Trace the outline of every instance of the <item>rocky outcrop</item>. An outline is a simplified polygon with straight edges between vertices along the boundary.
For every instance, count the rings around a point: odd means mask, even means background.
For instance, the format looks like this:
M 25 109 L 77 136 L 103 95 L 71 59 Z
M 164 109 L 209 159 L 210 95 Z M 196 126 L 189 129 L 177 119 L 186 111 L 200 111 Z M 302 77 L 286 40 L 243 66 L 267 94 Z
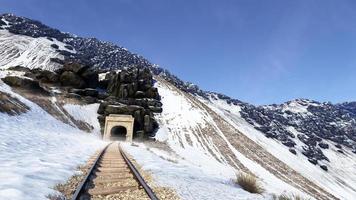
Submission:
M 282 105 L 257 106 L 241 103 L 237 104 L 241 107 L 241 116 L 248 122 L 268 137 L 278 140 L 284 145 L 288 147 L 292 147 L 296 145 L 293 140 L 297 139 L 303 143 L 302 150 L 302 154 L 307 157 L 311 163 L 318 164 L 318 161 L 325 160 L 330 161 L 323 153 L 323 149 L 328 149 L 330 145 L 325 142 L 330 141 L 334 143 L 336 148 L 339 148 L 338 152 L 343 154 L 342 146 L 346 146 L 356 153 L 356 126 L 355 122 L 356 118 L 356 103 L 346 103 L 334 105 L 330 103 L 321 103 L 314 101 L 303 99 L 299 99 L 281 104 Z M 291 132 L 291 128 L 294 128 L 297 137 Z
M 29 90 L 36 93 L 40 93 L 44 95 L 49 95 L 49 92 L 42 88 L 37 80 L 34 80 L 29 78 L 14 76 L 8 76 L 3 78 L 2 77 L 3 82 L 12 87 L 14 87 L 22 89 Z
M 90 68 L 89 66 L 81 64 L 77 62 L 72 61 L 68 61 L 63 63 L 63 68 L 60 69 L 54 72 L 37 68 L 33 69 L 29 69 L 21 66 L 11 67 L 8 70 L 18 71 L 25 72 L 25 76 L 42 83 L 49 83 L 71 88 L 76 88 L 80 89 L 89 88 L 97 88 L 99 83 L 98 76 L 98 72 Z
M 63 86 L 70 86 L 76 88 L 85 88 L 85 83 L 83 79 L 80 76 L 73 72 L 69 71 L 66 71 L 62 73 L 60 77 L 60 81 Z
M 99 116 L 98 119 L 103 130 L 105 126 L 105 117 L 111 114 L 117 114 L 130 115 L 134 117 L 134 137 L 146 137 L 153 136 L 158 126 L 153 114 L 162 112 L 162 105 L 158 91 L 153 85 L 154 81 L 151 72 L 148 68 L 141 69 L 137 67 L 128 67 L 118 72 L 114 71 L 109 72 L 103 71 L 107 74 L 103 80 L 98 80 L 99 72 L 94 70 L 89 66 L 72 61 L 66 61 L 61 69 L 55 72 L 39 69 L 27 69 L 19 66 L 11 69 L 24 72 L 26 77 L 9 76 L 4 78 L 4 82 L 14 87 L 29 88 L 33 90 L 43 90 L 40 84 L 50 84 L 50 86 L 62 87 L 61 91 L 64 93 L 64 97 L 71 98 L 90 104 L 99 102 L 100 106 L 98 112 Z
M 158 126 L 153 114 L 162 112 L 162 103 L 159 101 L 160 97 L 157 90 L 153 85 L 154 79 L 153 81 L 152 75 L 149 69 L 128 68 L 117 73 L 108 73 L 105 79 L 100 82 L 99 85 L 107 85 L 107 91 L 110 96 L 105 99 L 100 105 L 98 112 L 100 115 L 98 118 L 103 129 L 105 122 L 105 117 L 111 114 L 121 114 L 133 116 L 135 120 L 134 125 L 134 137 L 146 137 L 153 136 Z
M 59 80 L 61 85 L 64 86 L 78 88 L 82 89 L 83 88 L 96 88 L 98 85 L 98 74 L 95 70 L 91 69 L 90 68 L 89 66 L 85 65 L 75 62 L 66 62 L 60 70 L 56 70 L 59 75 Z
M 28 68 L 21 66 L 15 66 L 7 68 L 7 70 L 16 71 L 24 72 L 28 72 L 32 71 Z
M 45 70 L 43 70 L 38 68 L 26 72 L 25 75 L 25 76 L 30 77 L 30 78 L 39 80 L 40 82 L 49 83 L 57 83 L 59 80 L 59 75 L 51 71 Z
M 145 98 L 143 97 L 154 99 L 159 99 L 157 88 L 153 88 L 153 80 L 151 72 L 146 68 L 142 69 L 136 68 L 131 68 L 128 70 L 124 70 L 116 74 L 111 74 L 110 80 L 108 84 L 108 92 L 113 96 L 120 98 Z

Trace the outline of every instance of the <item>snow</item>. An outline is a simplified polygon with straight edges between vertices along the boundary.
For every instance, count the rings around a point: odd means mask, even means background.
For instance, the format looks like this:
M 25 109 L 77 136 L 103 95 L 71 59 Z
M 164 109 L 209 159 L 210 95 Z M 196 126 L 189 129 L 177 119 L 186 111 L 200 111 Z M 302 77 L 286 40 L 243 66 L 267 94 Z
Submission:
M 110 73 L 111 72 L 105 72 L 103 73 L 99 73 L 98 75 L 99 81 L 101 81 L 105 80 L 106 75 Z
M 100 135 L 100 126 L 99 122 L 97 118 L 98 116 L 97 111 L 99 107 L 100 104 L 96 103 L 95 104 L 83 105 L 67 104 L 62 107 L 74 118 L 74 119 L 85 122 L 93 126 L 94 128 L 93 133 Z
M 10 88 L 0 81 L 0 90 L 8 93 L 16 97 L 31 108 L 29 112 L 16 116 L 10 116 L 0 112 L 0 181 L 0 199 L 14 199 L 18 200 L 25 199 L 45 199 L 48 194 L 55 191 L 51 188 L 56 184 L 64 181 L 76 172 L 77 165 L 84 163 L 86 159 L 98 149 L 102 147 L 105 143 L 99 139 L 97 135 L 86 133 L 61 122 L 51 116 L 35 104 L 12 92 Z
M 200 138 L 201 130 L 210 119 L 208 118 L 207 113 L 203 112 L 202 110 L 192 106 L 188 99 L 181 95 L 180 95 L 178 91 L 175 91 L 167 85 L 157 82 L 156 85 L 162 98 L 161 101 L 163 105 L 163 112 L 156 116 L 160 124 L 161 130 L 156 135 L 156 139 L 160 141 L 166 141 L 170 147 L 184 157 L 191 160 L 189 161 L 195 163 L 205 162 L 205 157 L 211 160 L 216 160 L 208 150 L 209 148 L 218 158 L 222 158 L 222 156 L 216 149 L 213 144 L 207 145 L 202 144 L 201 140 L 205 140 L 209 144 L 209 138 Z M 190 155 L 197 154 L 194 158 Z
M 163 118 L 167 120 L 172 122 L 172 124 L 180 123 L 183 127 L 193 127 L 199 124 L 203 125 L 204 121 L 203 119 L 205 114 L 197 108 L 193 107 L 189 101 L 185 98 L 180 95 L 177 91 L 172 91 L 168 85 L 164 85 L 157 81 L 156 87 L 158 87 L 160 95 L 162 96 L 163 108 Z
M 51 44 L 55 44 L 59 46 L 59 50 L 64 50 L 75 54 L 75 50 L 69 50 L 65 48 L 65 44 L 56 40 L 51 41 L 46 38 L 41 37 L 37 38 L 33 38 L 28 36 L 20 35 L 13 34 L 6 30 L 0 30 L 0 47 L 1 45 L 0 54 L 0 68 L 6 68 L 16 66 L 21 66 L 26 67 L 31 69 L 36 68 L 40 68 L 48 70 L 55 70 L 61 66 L 57 63 L 51 61 L 51 58 L 56 58 L 62 60 L 64 59 L 64 56 L 51 47 Z
M 233 183 L 232 179 L 234 175 L 232 171 L 226 170 L 226 166 L 222 165 L 218 166 L 215 162 L 210 159 L 209 161 L 213 166 L 213 168 L 207 163 L 199 166 L 191 163 L 183 159 L 177 159 L 173 162 L 166 158 L 170 158 L 170 155 L 162 156 L 162 151 L 152 148 L 148 151 L 146 146 L 140 143 L 138 147 L 125 144 L 123 144 L 124 149 L 143 167 L 142 169 L 151 172 L 158 186 L 170 187 L 175 189 L 179 196 L 183 199 L 191 200 L 198 199 L 212 200 L 219 199 L 232 199 L 247 200 L 272 199 L 272 195 L 266 195 L 252 194 L 244 190 L 237 185 Z M 208 168 L 213 169 L 207 171 Z M 192 155 L 193 158 L 196 155 Z
M 282 111 L 287 111 L 287 110 L 292 112 L 295 113 L 306 113 L 308 112 L 307 107 L 308 109 L 308 106 L 302 105 L 295 101 L 293 101 L 289 103 L 283 107 Z
M 215 101 L 211 99 L 209 104 L 211 108 L 227 120 L 241 132 L 260 145 L 270 153 L 307 178 L 318 185 L 339 198 L 347 200 L 356 198 L 356 158 L 353 153 L 348 150 L 344 150 L 346 155 L 340 155 L 333 146 L 331 142 L 327 142 L 331 148 L 327 150 L 324 150 L 325 155 L 330 159 L 330 163 L 324 161 L 328 168 L 328 172 L 321 170 L 319 166 L 315 166 L 308 161 L 306 157 L 301 155 L 302 146 L 303 144 L 297 138 L 293 140 L 297 143 L 296 148 L 298 155 L 291 154 L 285 146 L 278 142 L 265 136 L 242 118 L 237 110 L 240 110 L 239 106 L 231 105 L 227 104 L 226 101 L 220 100 Z M 299 112 L 304 109 L 292 103 L 294 112 Z M 293 128 L 289 126 L 289 130 L 295 135 L 299 133 Z
M 232 146 L 219 129 L 214 130 L 218 137 L 222 137 L 241 163 L 256 175 L 266 190 L 262 195 L 254 195 L 244 191 L 231 181 L 235 178 L 236 170 L 227 163 L 225 155 L 222 154 L 217 146 L 215 139 L 207 136 L 202 128 L 209 124 L 214 127 L 215 123 L 210 115 L 203 109 L 194 105 L 191 100 L 168 84 L 157 81 L 156 86 L 162 98 L 163 112 L 155 116 L 161 125 L 156 135 L 156 139 L 168 145 L 170 150 L 158 149 L 145 147 L 141 144 L 137 147 L 126 147 L 131 155 L 146 169 L 151 171 L 158 181 L 160 185 L 172 187 L 177 190 L 182 199 L 270 199 L 272 194 L 291 193 L 305 195 L 297 189 L 282 181 L 259 165 L 255 162 L 247 158 Z M 239 107 L 229 108 L 238 113 Z
M 266 191 L 267 192 L 275 194 L 289 193 L 296 194 L 309 199 L 313 199 L 313 198 L 292 186 L 281 180 L 260 165 L 254 161 L 249 159 L 240 152 L 229 143 L 230 150 L 231 149 L 242 164 L 246 167 L 254 174 L 258 177 Z M 215 112 L 221 115 L 226 119 L 226 116 L 224 116 L 224 111 L 231 113 L 239 113 L 241 109 L 239 106 L 231 106 L 223 100 L 214 100 L 212 97 L 209 101 L 214 103 L 211 105 L 208 104 Z M 197 97 L 201 102 L 206 102 L 203 98 Z M 216 110 L 216 107 L 221 108 Z M 227 139 L 224 140 L 228 143 Z M 229 118 L 227 121 L 231 121 Z

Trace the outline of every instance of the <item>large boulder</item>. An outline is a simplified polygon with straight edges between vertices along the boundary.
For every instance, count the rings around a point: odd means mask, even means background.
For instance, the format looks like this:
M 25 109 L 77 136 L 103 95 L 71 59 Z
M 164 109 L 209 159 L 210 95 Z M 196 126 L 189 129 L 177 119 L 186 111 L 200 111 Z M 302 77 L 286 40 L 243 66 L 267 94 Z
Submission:
M 143 69 L 138 69 L 138 79 L 151 80 L 152 80 L 152 76 L 151 71 L 147 68 L 141 68 Z
M 146 91 L 146 96 L 147 98 L 160 99 L 160 98 L 157 88 L 151 87 L 150 89 Z
M 97 102 L 97 98 L 90 96 L 87 96 L 83 97 L 84 102 L 88 104 L 98 103 Z
M 86 84 L 84 80 L 78 75 L 71 71 L 66 71 L 62 73 L 60 77 L 60 81 L 63 86 L 71 86 L 75 88 L 85 88 Z
M 104 115 L 105 114 L 105 110 L 108 105 L 108 103 L 106 102 L 104 102 L 100 104 L 97 112 L 99 115 Z
M 163 110 L 162 107 L 149 106 L 149 108 L 148 106 L 149 110 L 155 113 L 162 113 Z
M 324 171 L 328 171 L 328 169 L 326 165 L 320 165 L 320 168 L 324 170 Z
M 287 140 L 282 142 L 282 144 L 288 147 L 293 147 L 297 144 L 295 142 L 289 139 Z
M 68 62 L 64 64 L 62 70 L 65 71 L 69 71 L 73 72 L 77 74 L 80 74 L 84 72 L 88 69 L 89 69 L 89 66 L 83 65 L 79 63 L 75 62 Z
M 123 114 L 132 115 L 138 110 L 142 112 L 144 112 L 144 108 L 140 106 L 130 105 L 125 105 L 121 104 L 123 105 L 110 105 L 106 106 L 105 110 L 105 114 L 109 115 L 110 114 Z
M 152 124 L 153 120 L 149 115 L 145 115 L 144 118 L 144 131 L 147 132 L 152 132 L 153 130 L 153 122 Z
M 99 85 L 98 73 L 96 71 L 92 70 L 85 70 L 84 72 L 80 74 L 80 75 L 86 83 L 87 85 L 87 87 L 93 88 L 97 88 Z
M 28 78 L 26 78 L 15 76 L 8 76 L 1 79 L 5 82 L 3 83 L 5 83 L 12 87 L 18 87 L 18 88 L 30 90 L 34 92 L 40 92 L 40 93 L 48 95 L 50 93 L 40 86 L 39 82 Z
M 329 147 L 329 145 L 325 143 L 321 142 L 317 144 L 319 145 L 319 146 L 324 149 L 328 149 Z
M 99 93 L 97 90 L 89 88 L 82 89 L 78 89 L 72 88 L 67 91 L 70 93 L 74 93 L 82 96 L 86 96 L 97 97 Z
M 51 44 L 50 46 L 55 49 L 59 49 L 59 46 L 56 44 Z
M 29 72 L 27 72 L 26 71 L 25 76 L 35 79 L 36 79 L 42 82 L 47 83 L 58 83 L 59 81 L 59 75 L 56 73 L 51 71 L 45 70 L 39 69 L 41 68 L 35 68 L 37 69 L 33 69 Z
M 145 91 L 152 87 L 152 81 L 143 79 L 139 79 L 141 80 L 138 80 L 138 89 L 144 91 Z
M 15 66 L 7 68 L 7 70 L 17 71 L 24 72 L 30 72 L 31 70 L 29 68 L 21 66 Z
M 137 98 L 144 98 L 145 97 L 145 93 L 142 91 L 137 91 L 134 96 Z
M 158 107 L 162 107 L 162 103 L 159 101 L 155 99 L 144 99 L 147 101 L 147 105 L 150 106 Z

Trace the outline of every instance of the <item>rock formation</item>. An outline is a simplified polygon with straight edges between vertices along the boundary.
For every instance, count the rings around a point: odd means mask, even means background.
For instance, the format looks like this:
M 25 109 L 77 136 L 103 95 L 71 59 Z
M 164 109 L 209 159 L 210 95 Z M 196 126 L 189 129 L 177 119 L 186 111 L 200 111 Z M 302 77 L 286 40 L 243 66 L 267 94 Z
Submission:
M 111 114 L 120 114 L 131 115 L 135 118 L 134 129 L 134 137 L 146 137 L 153 136 L 155 131 L 159 127 L 154 117 L 154 113 L 158 113 L 162 112 L 162 105 L 160 101 L 160 97 L 157 90 L 153 85 L 154 80 L 153 79 L 150 70 L 146 68 L 141 69 L 133 67 L 131 67 L 116 73 L 108 73 L 100 85 L 107 85 L 107 91 L 110 96 L 105 99 L 100 105 L 98 112 L 100 115 L 98 118 L 102 128 L 105 126 L 105 117 Z
M 151 72 L 148 68 L 129 67 L 119 71 L 103 71 L 106 75 L 103 79 L 99 81 L 99 71 L 95 70 L 89 66 L 73 61 L 68 61 L 63 63 L 63 68 L 59 69 L 54 72 L 37 68 L 32 70 L 20 66 L 9 68 L 13 70 L 24 72 L 25 77 L 11 76 L 6 77 L 2 80 L 9 85 L 14 87 L 18 87 L 41 91 L 50 94 L 41 86 L 47 84 L 62 88 L 65 92 L 66 98 L 74 98 L 89 104 L 92 103 L 100 103 L 98 111 L 99 116 L 98 119 L 101 125 L 102 133 L 105 126 L 105 117 L 111 114 L 119 114 L 130 115 L 135 118 L 134 129 L 134 137 L 146 138 L 150 136 L 154 136 L 155 130 L 159 127 L 154 117 L 154 113 L 158 113 L 162 112 L 162 106 L 157 88 L 153 87 L 154 81 Z

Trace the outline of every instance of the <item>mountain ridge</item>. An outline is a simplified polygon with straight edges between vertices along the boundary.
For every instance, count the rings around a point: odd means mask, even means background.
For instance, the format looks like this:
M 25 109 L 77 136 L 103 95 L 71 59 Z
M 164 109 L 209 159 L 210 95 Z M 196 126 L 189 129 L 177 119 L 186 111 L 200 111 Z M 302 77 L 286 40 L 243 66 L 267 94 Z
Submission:
M 331 103 L 329 102 L 322 102 L 304 98 L 297 98 L 279 104 L 273 103 L 274 104 L 256 105 L 247 103 L 223 94 L 219 92 L 202 90 L 195 84 L 181 80 L 176 76 L 172 74 L 167 70 L 162 68 L 157 65 L 153 64 L 142 56 L 131 52 L 125 48 L 117 44 L 107 41 L 100 40 L 94 37 L 81 37 L 71 33 L 66 32 L 62 32 L 59 30 L 48 26 L 37 20 L 33 20 L 25 17 L 20 17 L 10 13 L 0 14 L 0 28 L 8 30 L 12 33 L 17 34 L 38 38 L 36 37 L 53 37 L 62 42 L 73 44 L 74 47 L 84 46 L 83 50 L 92 44 L 90 43 L 102 43 L 102 45 L 106 45 L 122 50 L 127 53 L 132 57 L 134 62 L 130 64 L 139 65 L 137 67 L 149 67 L 156 75 L 160 74 L 168 80 L 173 83 L 181 89 L 183 89 L 189 92 L 198 94 L 202 96 L 207 96 L 202 93 L 211 94 L 217 94 L 221 99 L 225 99 L 232 102 L 237 102 L 246 103 L 258 107 L 262 106 L 279 105 L 287 103 L 290 101 L 294 101 L 303 99 L 323 103 Z M 111 69 L 120 68 L 120 65 L 116 65 L 112 62 L 108 63 L 109 67 L 104 64 L 100 64 L 93 62 L 95 63 L 86 63 L 94 65 L 94 67 L 105 69 Z M 334 105 L 345 104 L 356 104 L 356 101 L 344 101 L 346 102 L 334 103 Z M 69 56 L 69 58 L 73 58 L 71 54 L 65 51 L 58 51 L 65 56 Z M 78 59 L 83 62 L 88 56 L 85 58 Z M 8 21 L 12 25 L 5 25 Z M 74 37 L 79 40 L 72 41 Z M 93 58 L 94 60 L 98 58 Z M 129 64 L 131 63 L 124 63 Z
M 56 29 L 51 28 L 38 21 L 10 14 L 2 14 L 0 17 L 2 23 L 1 27 L 14 34 L 27 36 L 35 38 L 41 38 L 45 37 L 51 41 L 56 40 L 64 43 L 62 48 L 55 48 L 55 51 L 63 56 L 63 60 L 59 59 L 49 59 L 53 62 L 60 64 L 68 60 L 74 60 L 92 66 L 96 69 L 101 70 L 107 70 L 118 69 L 129 66 L 133 66 L 141 68 L 147 67 L 156 75 L 163 78 L 181 90 L 207 99 L 211 98 L 224 100 L 229 104 L 237 105 L 241 107 L 241 116 L 258 130 L 264 133 L 266 137 L 270 137 L 278 140 L 284 145 L 291 148 L 290 152 L 295 153 L 294 147 L 297 143 L 292 140 L 299 134 L 294 134 L 286 127 L 293 125 L 298 131 L 306 131 L 310 134 L 307 137 L 299 136 L 299 139 L 308 146 L 303 152 L 310 160 L 313 164 L 323 160 L 329 160 L 321 151 L 322 148 L 329 148 L 322 143 L 320 138 L 330 139 L 336 143 L 345 145 L 350 148 L 356 153 L 356 102 L 346 102 L 337 104 L 333 104 L 329 102 L 322 102 L 306 99 L 299 99 L 291 100 L 281 104 L 275 104 L 256 106 L 230 97 L 220 93 L 201 90 L 197 85 L 182 80 L 165 69 L 151 63 L 143 57 L 133 53 L 122 47 L 109 42 L 103 42 L 95 38 L 84 38 L 68 33 L 64 33 Z M 305 130 L 305 128 L 298 127 L 293 120 L 303 121 L 303 126 L 309 127 L 312 131 Z M 336 125 L 331 124 L 334 120 L 329 117 L 337 117 L 340 124 L 335 128 Z M 296 111 L 295 108 L 303 109 L 303 112 Z M 289 108 L 291 104 L 297 105 L 295 107 Z M 336 131 L 338 134 L 335 136 L 331 133 Z M 313 117 L 304 113 L 312 113 Z M 321 146 L 316 144 L 320 142 Z M 345 121 L 346 125 L 342 125 Z
M 278 178 L 299 188 L 315 197 L 319 193 L 313 193 L 313 187 L 308 188 L 307 179 L 315 178 L 311 180 L 335 196 L 335 185 L 342 185 L 342 189 L 351 191 L 348 195 L 356 194 L 356 188 L 353 188 L 353 174 L 347 174 L 349 169 L 342 171 L 343 167 L 338 165 L 338 159 L 348 162 L 352 169 L 356 152 L 356 102 L 347 102 L 336 104 L 328 102 L 320 102 L 307 99 L 296 99 L 280 104 L 276 104 L 257 106 L 235 99 L 220 93 L 201 90 L 197 85 L 184 81 L 167 70 L 152 64 L 143 57 L 132 53 L 124 48 L 109 42 L 103 42 L 94 38 L 83 38 L 48 27 L 40 22 L 10 14 L 2 14 L 0 20 L 0 45 L 4 47 L 0 52 L 0 68 L 5 69 L 19 65 L 32 69 L 39 68 L 55 72 L 64 62 L 76 61 L 97 70 L 101 73 L 112 70 L 117 71 L 130 67 L 149 68 L 155 76 L 156 83 L 163 94 L 164 108 L 159 122 L 168 130 L 165 137 L 173 137 L 171 147 L 176 147 L 176 152 L 193 150 L 197 151 L 203 149 L 204 154 L 210 154 L 211 158 L 239 169 L 255 170 L 241 157 L 244 156 L 257 163 L 269 172 L 274 173 Z M 330 177 L 335 178 L 329 186 L 318 180 L 329 180 Z M 295 162 L 309 169 L 308 173 L 298 166 L 293 166 Z M 298 174 L 290 178 L 284 174 Z M 256 170 L 252 173 L 265 174 Z M 275 163 L 268 162 L 273 158 Z M 317 176 L 309 172 L 316 172 Z M 324 193 L 321 188 L 319 192 Z M 273 169 L 278 166 L 278 170 Z

